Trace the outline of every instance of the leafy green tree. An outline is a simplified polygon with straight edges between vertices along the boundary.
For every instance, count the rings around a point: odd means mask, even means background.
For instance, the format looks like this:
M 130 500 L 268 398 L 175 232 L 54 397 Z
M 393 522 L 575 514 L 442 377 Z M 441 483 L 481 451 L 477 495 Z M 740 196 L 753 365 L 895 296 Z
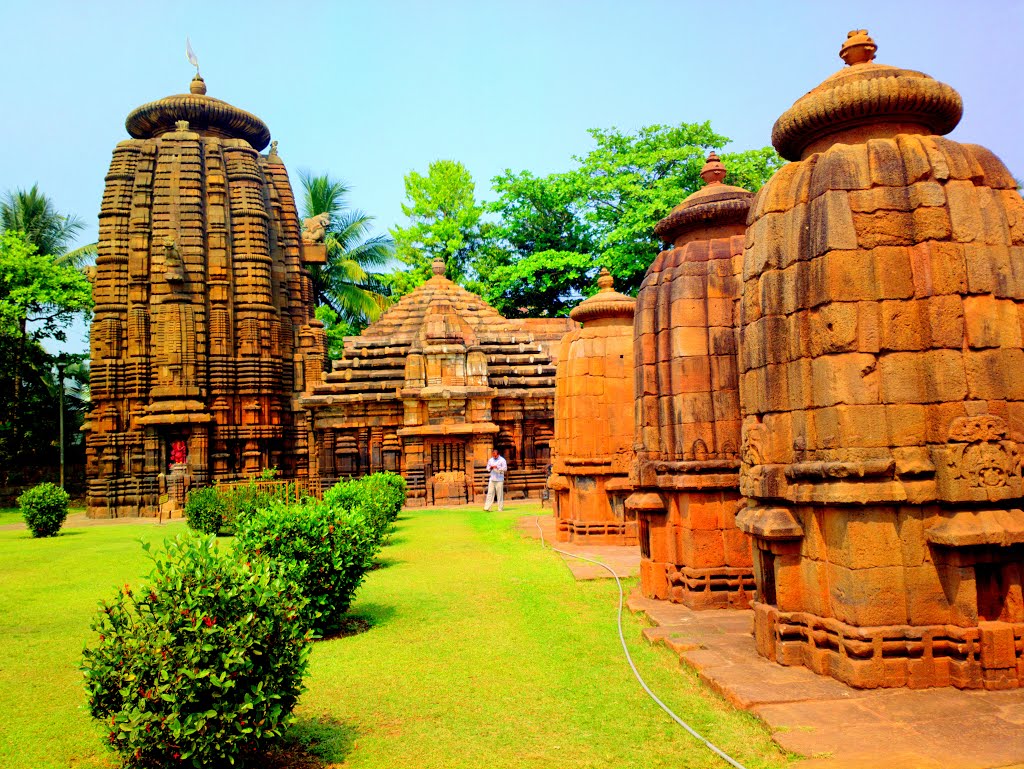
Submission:
M 92 306 L 91 286 L 86 276 L 69 262 L 60 262 L 48 255 L 41 255 L 23 233 L 5 230 L 0 237 L 0 350 L 4 355 L 6 413 L 2 422 L 13 447 L 19 447 L 24 422 L 23 395 L 26 379 L 34 379 L 36 375 L 26 363 L 41 350 L 39 341 L 49 338 L 61 340 L 65 338 L 64 330 L 76 314 L 89 311 Z
M 84 222 L 77 216 L 59 213 L 49 198 L 38 190 L 38 184 L 29 189 L 9 191 L 0 202 L 0 230 L 18 231 L 24 233 L 27 241 L 35 246 L 39 254 L 51 256 L 58 263 L 83 268 L 96 254 L 96 244 L 90 244 L 76 249 L 68 250 L 84 227 Z
M 360 210 L 351 208 L 347 200 L 350 189 L 342 182 L 327 175 L 316 176 L 303 172 L 300 176 L 303 192 L 303 217 L 309 218 L 325 213 L 330 215 L 330 225 L 326 232 L 327 264 L 309 266 L 316 305 L 330 307 L 335 316 L 357 332 L 374 321 L 389 304 L 389 291 L 378 271 L 390 263 L 395 243 L 386 235 L 370 235 L 373 218 Z
M 322 305 L 315 308 L 315 317 L 323 322 L 326 335 L 328 358 L 334 360 L 342 357 L 345 337 L 356 335 L 360 333 L 362 329 L 343 319 L 339 315 L 333 308 L 327 305 Z
M 614 129 L 589 131 L 596 145 L 586 156 L 574 156 L 577 168 L 538 179 L 528 172 L 507 171 L 491 180 L 499 197 L 488 209 L 502 217 L 494 232 L 504 250 L 487 272 L 481 274 L 485 295 L 499 311 L 510 314 L 565 315 L 582 296 L 594 291 L 592 283 L 598 267 L 605 266 L 614 274 L 617 289 L 634 293 L 661 244 L 653 234 L 654 225 L 687 196 L 703 186 L 699 174 L 709 150 L 723 148 L 730 140 L 714 132 L 709 123 L 683 124 L 676 126 L 648 126 L 631 135 Z M 726 182 L 756 191 L 783 162 L 770 148 L 722 155 L 731 173 Z
M 427 176 L 412 170 L 405 178 L 406 202 L 402 204 L 403 213 L 409 218 L 409 226 L 392 228 L 391 232 L 396 246 L 396 257 L 410 269 L 391 275 L 390 282 L 396 295 L 407 293 L 431 276 L 431 263 L 436 257 L 446 261 L 447 277 L 458 282 L 466 282 L 474 277 L 473 263 L 485 246 L 487 226 L 482 220 L 485 208 L 476 200 L 474 183 L 468 170 L 462 163 L 451 160 L 436 160 L 429 165 Z

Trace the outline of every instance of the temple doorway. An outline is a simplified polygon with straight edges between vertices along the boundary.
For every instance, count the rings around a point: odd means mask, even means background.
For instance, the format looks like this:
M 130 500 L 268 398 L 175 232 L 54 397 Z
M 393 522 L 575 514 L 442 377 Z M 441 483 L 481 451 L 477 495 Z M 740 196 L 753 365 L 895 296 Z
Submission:
M 466 449 L 464 440 L 446 440 L 429 441 L 426 446 L 427 465 L 425 474 L 427 479 L 427 503 L 437 505 L 460 505 L 468 502 L 468 491 L 466 467 Z

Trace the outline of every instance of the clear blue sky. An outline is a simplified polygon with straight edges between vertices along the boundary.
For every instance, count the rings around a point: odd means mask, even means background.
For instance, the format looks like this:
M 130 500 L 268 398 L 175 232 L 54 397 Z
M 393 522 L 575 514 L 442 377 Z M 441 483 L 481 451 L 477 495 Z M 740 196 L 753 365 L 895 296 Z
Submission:
M 644 125 L 711 120 L 715 129 L 733 139 L 732 150 L 766 146 L 775 120 L 793 101 L 843 65 L 836 54 L 849 29 L 867 27 L 879 45 L 878 61 L 924 71 L 961 91 L 966 115 L 951 138 L 989 146 L 1018 178 L 1024 177 L 1024 117 L 1021 48 L 1024 37 L 1024 2 L 824 2 L 573 1 L 569 0 L 316 2 L 233 2 L 184 0 L 113 2 L 0 0 L 7 77 L 0 117 L 4 159 L 0 172 L 0 191 L 38 183 L 62 210 L 78 214 L 90 225 L 83 242 L 94 240 L 103 182 L 114 144 L 127 136 L 123 119 L 136 105 L 187 89 L 192 73 L 183 51 L 189 34 L 211 94 L 257 114 L 267 122 L 291 173 L 303 168 L 340 177 L 353 186 L 352 202 L 376 217 L 382 230 L 402 221 L 403 175 L 441 157 L 461 160 L 473 173 L 479 197 L 489 198 L 489 178 L 507 168 L 545 173 L 570 167 L 570 156 L 588 151 L 588 127 L 637 128 Z

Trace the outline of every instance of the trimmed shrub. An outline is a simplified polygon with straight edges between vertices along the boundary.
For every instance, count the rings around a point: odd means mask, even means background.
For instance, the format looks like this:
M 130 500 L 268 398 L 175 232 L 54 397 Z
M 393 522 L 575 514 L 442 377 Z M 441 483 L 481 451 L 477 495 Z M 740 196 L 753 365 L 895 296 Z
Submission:
M 295 583 L 308 603 L 302 611 L 302 621 L 319 636 L 327 635 L 339 628 L 356 589 L 369 569 L 380 546 L 380 540 L 362 516 L 335 506 L 311 500 L 300 503 L 287 504 L 275 501 L 242 520 L 236 534 L 236 547 L 249 559 L 268 559 L 276 562 L 286 578 Z
M 267 507 L 275 500 L 286 502 L 300 497 L 304 499 L 310 498 L 307 492 L 299 492 L 295 483 L 275 485 L 269 488 L 258 485 L 254 480 L 246 484 L 227 486 L 216 485 L 190 492 L 185 507 L 185 516 L 191 528 L 202 533 L 224 535 L 233 534 L 239 522 L 256 511 Z
M 384 541 L 405 502 L 406 496 L 406 481 L 399 475 L 389 472 L 375 474 L 357 479 L 338 482 L 324 494 L 324 503 L 361 515 L 371 527 L 380 541 Z
M 205 487 L 190 492 L 184 508 L 184 513 L 189 526 L 194 530 L 201 533 L 216 535 L 221 531 L 228 508 L 220 491 L 215 487 Z
M 67 517 L 70 498 L 66 491 L 53 483 L 42 483 L 24 492 L 18 497 L 17 502 L 28 527 L 35 538 L 55 536 L 63 525 Z
M 102 603 L 92 625 L 99 639 L 84 650 L 83 664 L 90 713 L 104 725 L 110 747 L 130 766 L 143 767 L 244 765 L 271 741 L 280 737 L 299 695 L 308 661 L 309 635 L 298 619 L 306 605 L 295 586 L 283 580 L 273 564 L 260 560 L 247 562 L 217 548 L 216 539 L 185 533 L 166 543 L 165 550 L 152 555 L 154 566 L 146 584 L 134 591 L 128 585 L 111 601 Z

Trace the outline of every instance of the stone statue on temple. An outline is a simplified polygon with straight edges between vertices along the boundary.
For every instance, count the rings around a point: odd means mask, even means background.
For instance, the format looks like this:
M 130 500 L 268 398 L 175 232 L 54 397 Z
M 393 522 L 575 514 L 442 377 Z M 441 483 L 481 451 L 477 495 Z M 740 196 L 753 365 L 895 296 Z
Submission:
M 306 244 L 319 244 L 325 241 L 326 233 L 331 221 L 330 214 L 325 212 L 310 218 L 303 219 L 302 241 Z

